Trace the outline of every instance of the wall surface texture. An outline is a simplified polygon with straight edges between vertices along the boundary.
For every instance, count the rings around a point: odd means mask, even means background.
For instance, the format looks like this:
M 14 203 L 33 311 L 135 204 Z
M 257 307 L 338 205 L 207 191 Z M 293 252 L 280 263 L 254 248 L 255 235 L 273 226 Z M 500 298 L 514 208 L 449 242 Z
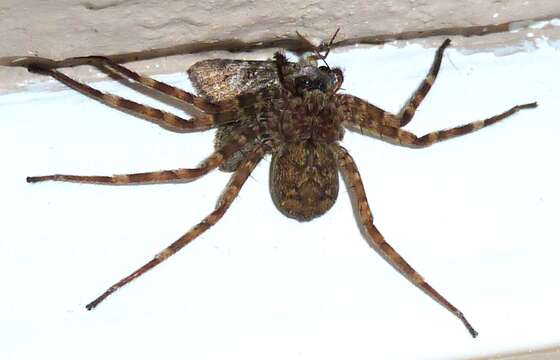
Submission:
M 96 1 L 74 0 L 47 1 L 25 0 L 5 0 L 0 3 L 0 35 L 2 42 L 0 49 L 0 65 L 8 65 L 20 56 L 37 56 L 59 60 L 70 57 L 95 54 L 113 56 L 120 61 L 128 61 L 194 53 L 212 50 L 249 50 L 270 46 L 294 48 L 306 46 L 297 36 L 296 31 L 312 39 L 328 40 L 337 27 L 342 29 L 337 40 L 344 44 L 364 42 L 381 43 L 395 39 L 417 40 L 433 35 L 453 37 L 455 47 L 479 50 L 509 47 L 509 51 L 525 49 L 532 39 L 544 35 L 551 39 L 560 38 L 560 28 L 540 21 L 560 18 L 560 2 L 553 0 L 530 1 L 524 0 L 406 0 L 381 1 L 351 0 L 342 5 L 339 1 L 218 0 L 205 2 L 178 0 L 100 0 Z M 174 72 L 184 69 L 197 58 L 176 56 L 163 61 L 148 61 L 134 66 L 150 74 Z M 20 86 L 32 77 L 24 70 L 0 67 L 0 92 Z M 424 40 L 433 45 L 441 39 Z M 467 38 L 454 35 L 476 35 Z

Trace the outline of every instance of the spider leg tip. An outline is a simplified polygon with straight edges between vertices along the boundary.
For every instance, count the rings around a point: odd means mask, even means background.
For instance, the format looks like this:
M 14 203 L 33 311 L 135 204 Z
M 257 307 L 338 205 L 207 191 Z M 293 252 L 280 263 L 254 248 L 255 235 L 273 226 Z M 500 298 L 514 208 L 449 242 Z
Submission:
M 526 109 L 537 108 L 538 106 L 538 102 L 533 102 L 531 103 L 530 103 L 519 105 L 516 107 L 519 109 Z
M 47 175 L 45 176 L 34 176 L 26 177 L 26 182 L 29 183 L 33 183 L 46 181 L 53 180 L 57 180 L 58 176 L 59 175 Z
M 470 327 L 469 331 L 471 335 L 473 338 L 477 338 L 478 336 L 479 335 L 477 331 L 471 328 Z
M 36 74 L 47 74 L 47 71 L 38 65 L 32 64 L 26 66 L 28 72 Z
M 478 336 L 478 333 L 473 327 L 463 314 L 459 311 L 458 310 L 455 314 L 462 322 L 464 326 L 465 326 L 472 337 L 475 338 Z

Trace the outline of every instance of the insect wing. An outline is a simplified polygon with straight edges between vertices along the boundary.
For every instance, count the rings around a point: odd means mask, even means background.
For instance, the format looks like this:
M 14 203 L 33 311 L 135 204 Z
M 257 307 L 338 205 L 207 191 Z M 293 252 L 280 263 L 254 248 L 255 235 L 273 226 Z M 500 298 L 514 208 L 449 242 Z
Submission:
M 255 92 L 264 88 L 279 87 L 280 83 L 278 77 L 276 64 L 272 61 L 252 61 L 220 59 L 210 59 L 201 61 L 196 63 L 189 68 L 187 72 L 192 83 L 200 95 L 206 97 L 210 100 L 215 102 L 230 99 L 247 92 Z

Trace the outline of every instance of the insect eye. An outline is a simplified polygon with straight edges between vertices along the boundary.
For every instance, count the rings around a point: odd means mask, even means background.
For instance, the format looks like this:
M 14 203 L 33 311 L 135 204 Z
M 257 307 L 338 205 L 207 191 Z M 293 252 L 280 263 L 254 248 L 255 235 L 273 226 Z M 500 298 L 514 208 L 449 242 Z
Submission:
M 304 91 L 312 89 L 313 85 L 313 82 L 309 78 L 304 76 L 300 76 L 295 79 L 295 87 L 297 92 L 301 94 Z
M 308 77 L 297 77 L 295 80 L 295 84 L 297 88 L 308 88 L 311 86 L 312 82 Z
M 298 94 L 303 94 L 303 92 L 313 90 L 319 90 L 324 92 L 326 90 L 326 86 L 325 82 L 320 79 L 312 79 L 306 76 L 300 76 L 295 79 L 295 89 Z
M 325 66 L 319 66 L 319 70 L 323 71 L 327 72 L 326 71 L 330 70 L 329 67 Z

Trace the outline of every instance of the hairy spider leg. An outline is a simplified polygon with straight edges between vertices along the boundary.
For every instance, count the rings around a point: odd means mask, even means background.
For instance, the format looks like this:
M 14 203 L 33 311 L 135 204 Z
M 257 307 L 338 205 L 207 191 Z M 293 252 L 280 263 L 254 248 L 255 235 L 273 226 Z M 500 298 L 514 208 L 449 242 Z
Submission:
M 57 181 L 114 185 L 133 184 L 152 184 L 170 182 L 187 181 L 191 181 L 207 174 L 225 162 L 235 153 L 240 150 L 250 141 L 256 137 L 255 131 L 247 128 L 235 134 L 230 141 L 215 151 L 201 163 L 198 167 L 189 169 L 180 169 L 151 172 L 128 174 L 124 174 L 109 176 L 85 176 L 56 174 L 52 175 L 28 177 L 27 182 L 32 183 L 50 180 Z
M 411 267 L 402 256 L 398 254 L 396 250 L 388 244 L 373 223 L 373 219 L 363 184 L 357 167 L 354 161 L 346 149 L 337 144 L 333 144 L 332 148 L 337 157 L 339 168 L 346 181 L 347 187 L 352 199 L 353 206 L 358 215 L 359 222 L 361 226 L 365 231 L 366 237 L 370 246 L 378 252 L 395 268 L 412 283 L 422 290 L 433 299 L 461 320 L 473 338 L 478 334 L 460 311 L 448 301 L 425 281 L 422 276 Z
M 444 50 L 451 43 L 448 38 L 438 49 L 430 70 L 428 74 L 415 92 L 401 110 L 399 115 L 386 111 L 358 97 L 348 94 L 339 94 L 338 98 L 342 107 L 349 113 L 351 117 L 360 117 L 374 123 L 380 124 L 395 128 L 403 127 L 411 121 L 418 107 L 431 88 L 439 72 Z
M 537 102 L 520 105 L 517 105 L 506 111 L 498 115 L 482 120 L 473 122 L 447 129 L 431 132 L 418 138 L 414 133 L 402 129 L 381 124 L 375 121 L 368 121 L 369 119 L 357 116 L 345 123 L 346 127 L 352 130 L 381 139 L 382 140 L 400 145 L 417 148 L 427 147 L 437 142 L 465 135 L 488 126 L 496 123 L 510 116 L 523 109 L 537 108 Z
M 215 224 L 221 219 L 232 203 L 238 194 L 245 182 L 264 155 L 264 151 L 262 147 L 258 147 L 249 153 L 244 161 L 232 175 L 217 203 L 216 209 L 212 212 L 190 230 L 177 240 L 160 252 L 151 260 L 135 271 L 110 287 L 101 295 L 86 306 L 87 310 L 92 310 L 110 295 L 117 290 L 159 264 L 177 252 Z
M 438 75 L 443 57 L 444 51 L 451 43 L 451 39 L 446 39 L 438 49 L 429 72 L 423 81 L 404 106 L 397 117 L 395 118 L 393 123 L 387 124 L 394 127 L 404 127 L 411 121 L 417 109 L 430 90 Z
M 285 55 L 281 52 L 276 52 L 273 57 L 274 60 L 276 64 L 279 81 L 282 86 L 284 86 L 285 82 L 284 74 L 282 70 L 283 68 L 289 64 L 289 63 Z
M 215 104 L 201 97 L 146 76 L 141 75 L 123 66 L 104 56 L 88 56 L 86 57 L 79 57 L 67 59 L 62 61 L 73 61 L 71 60 L 81 61 L 80 65 L 85 64 L 91 65 L 103 70 L 107 69 L 116 74 L 135 81 L 149 88 L 154 89 L 173 98 L 190 104 L 205 112 L 214 113 L 219 111 Z
M 249 92 L 239 95 L 234 98 L 217 102 L 212 102 L 204 98 L 143 75 L 137 73 L 121 65 L 106 57 L 100 56 L 88 56 L 82 57 L 69 58 L 61 61 L 58 63 L 69 63 L 73 66 L 86 65 L 91 65 L 96 67 L 103 71 L 109 71 L 110 73 L 125 79 L 130 79 L 148 88 L 153 89 L 180 101 L 190 104 L 202 111 L 206 113 L 212 114 L 229 111 L 233 109 L 250 107 L 254 104 L 273 97 L 277 96 L 277 90 L 263 89 L 256 92 Z
M 128 112 L 153 122 L 169 130 L 178 132 L 193 131 L 202 131 L 210 129 L 220 125 L 235 122 L 247 112 L 243 109 L 214 114 L 204 114 L 187 120 L 171 113 L 148 106 L 114 95 L 102 92 L 89 86 L 74 80 L 62 73 L 55 70 L 42 68 L 35 65 L 29 65 L 28 70 L 32 72 L 48 75 L 63 83 L 69 87 L 83 94 L 91 97 L 107 105 L 123 111 Z

